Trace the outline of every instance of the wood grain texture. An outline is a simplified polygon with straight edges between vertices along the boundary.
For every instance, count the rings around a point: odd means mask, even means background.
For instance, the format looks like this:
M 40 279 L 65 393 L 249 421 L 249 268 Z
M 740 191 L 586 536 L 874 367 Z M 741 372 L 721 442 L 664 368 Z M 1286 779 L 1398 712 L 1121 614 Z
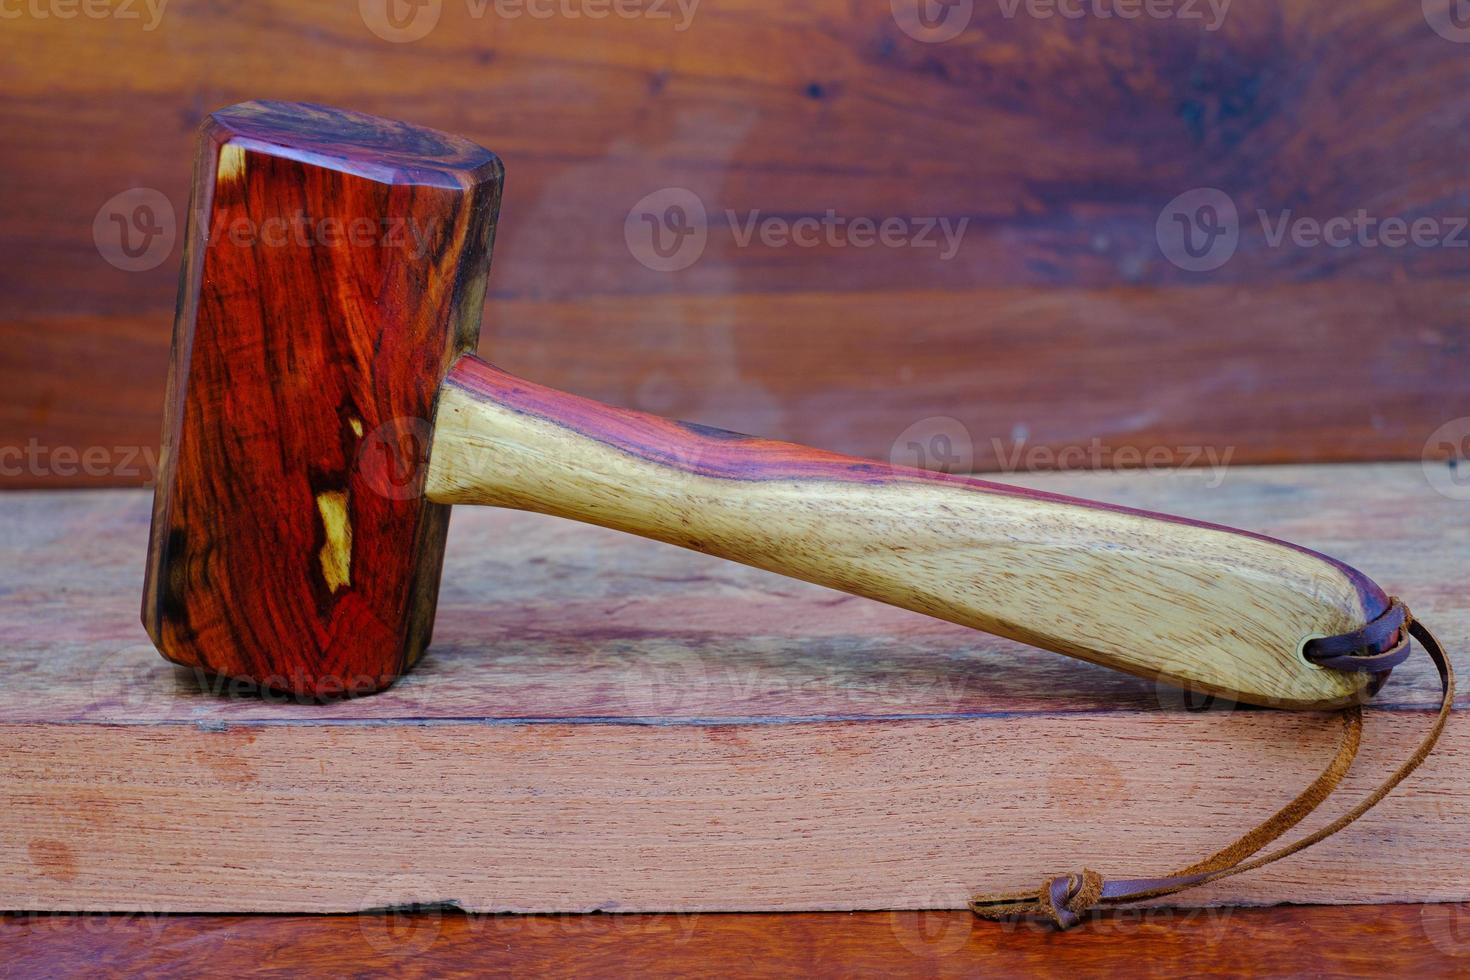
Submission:
M 1084 863 L 1118 875 L 1163 870 L 1207 854 L 1299 790 L 1331 753 L 1338 725 L 1325 716 L 1190 704 L 1177 690 L 728 562 L 549 517 L 466 507 L 450 536 L 435 644 L 417 670 L 381 696 L 325 705 L 231 694 L 159 659 L 132 616 L 149 505 L 140 492 L 0 495 L 0 654 L 8 680 L 0 690 L 0 907 L 313 912 L 451 899 L 471 909 L 956 907 L 976 888 L 1026 887 Z M 1343 556 L 1407 599 L 1467 670 L 1470 615 L 1462 599 L 1470 545 L 1462 504 L 1432 492 L 1418 466 L 1232 469 L 1217 489 L 1197 474 L 1036 476 L 1028 485 L 1265 530 Z M 1191 903 L 1466 900 L 1456 856 L 1470 849 L 1462 814 L 1470 804 L 1457 764 L 1469 737 L 1458 714 L 1429 764 L 1356 826 L 1286 863 L 1187 894 Z M 1402 666 L 1368 710 L 1365 751 L 1342 793 L 1344 806 L 1397 763 L 1427 726 L 1438 688 L 1426 658 Z
M 1012 447 L 1150 447 L 1181 460 L 1203 444 L 1243 462 L 1415 458 L 1439 423 L 1470 414 L 1470 375 L 1453 369 L 1466 351 L 1463 248 L 1271 248 L 1254 212 L 1325 220 L 1357 212 L 1450 220 L 1463 216 L 1467 59 L 1427 24 L 1418 4 L 1387 0 L 1234 4 L 1219 31 L 1179 20 L 1039 20 L 981 3 L 959 39 L 928 45 L 903 34 L 885 4 L 759 0 L 701 7 L 685 32 L 660 19 L 473 18 L 474 5 L 444 3 L 439 27 L 419 42 L 391 45 L 372 34 L 354 6 L 263 1 L 244 13 L 216 5 L 174 2 L 154 31 L 120 19 L 19 17 L 0 35 L 0 78 L 5 84 L 0 253 L 0 447 L 155 447 L 175 282 L 172 259 L 149 271 L 123 272 L 100 259 L 90 228 L 104 201 L 131 186 L 156 187 L 183 216 L 192 130 L 211 108 L 249 97 L 310 98 L 462 132 L 504 156 L 512 178 L 483 352 L 515 374 L 619 404 L 886 460 L 907 427 L 942 414 L 970 427 L 976 468 L 995 469 Z M 937 262 L 937 249 L 741 246 L 734 235 L 749 216 L 822 217 L 829 208 L 846 217 L 971 220 L 957 256 Z M 1153 241 L 1159 211 L 1182 191 L 1211 185 L 1231 193 L 1248 228 L 1234 259 L 1212 274 L 1175 269 Z M 671 275 L 642 267 L 625 247 L 624 221 L 639 198 L 680 185 L 704 200 L 713 228 L 702 258 Z M 59 461 L 0 473 L 10 486 L 145 481 L 116 455 L 91 473 Z
M 1191 689 L 1268 706 L 1321 709 L 1362 701 L 1371 675 L 1316 669 L 1298 656 L 1299 645 L 1309 636 L 1350 633 L 1382 615 L 1389 601 L 1380 588 L 1356 570 L 1305 548 L 1232 529 L 937 473 L 901 468 L 618 409 L 516 379 L 470 355 L 450 369 L 438 404 L 425 491 L 436 503 L 504 506 L 599 524 L 788 575 Z
M 9 816 L 0 832 L 0 904 L 20 910 L 198 912 L 350 912 L 396 905 L 445 903 L 478 912 L 792 911 L 903 908 L 961 909 L 973 894 L 1032 890 L 1053 875 L 1090 867 L 1120 878 L 1166 873 L 1210 854 L 1290 800 L 1331 756 L 1340 726 L 1334 720 L 1291 714 L 1084 716 L 1040 711 L 969 719 L 651 725 L 625 722 L 521 723 L 466 719 L 429 725 L 406 718 L 374 725 L 264 721 L 212 730 L 187 721 L 137 725 L 0 725 L 0 742 L 7 750 L 0 801 Z M 1273 871 L 1247 874 L 1161 901 L 1181 906 L 1470 900 L 1461 864 L 1446 858 L 1470 848 L 1459 759 L 1470 747 L 1470 728 L 1456 718 L 1436 753 L 1403 789 L 1344 832 Z M 1332 813 L 1364 795 L 1413 748 L 1429 723 L 1421 714 L 1385 713 L 1370 720 L 1367 746 Z
M 1470 906 L 1448 904 L 1126 912 L 1102 915 L 1061 937 L 1046 929 L 977 922 L 967 912 L 747 915 L 502 916 L 475 917 L 440 911 L 345 917 L 154 917 L 10 916 L 0 920 L 0 955 L 18 975 L 89 976 L 138 975 L 181 977 L 267 974 L 354 974 L 386 972 L 403 977 L 636 975 L 647 977 L 724 977 L 736 961 L 742 976 L 930 976 L 1073 977 L 1282 976 L 1380 977 L 1452 975 L 1463 971 L 1470 947 L 1464 931 Z
M 258 102 L 215 112 L 202 126 L 175 333 L 142 617 L 161 653 L 178 663 L 318 697 L 371 692 L 389 683 L 421 654 L 431 634 L 448 510 L 425 502 L 415 482 L 423 434 L 412 423 L 431 415 L 439 381 L 454 359 L 475 344 L 501 181 L 500 162 L 486 150 L 459 138 L 365 115 L 296 104 Z

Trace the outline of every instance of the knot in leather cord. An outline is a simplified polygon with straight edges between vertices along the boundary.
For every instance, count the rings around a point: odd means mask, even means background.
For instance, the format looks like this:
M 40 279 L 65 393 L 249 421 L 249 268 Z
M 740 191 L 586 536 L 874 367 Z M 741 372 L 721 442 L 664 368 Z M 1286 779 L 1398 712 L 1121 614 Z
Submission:
M 1318 652 L 1325 662 L 1340 658 L 1364 671 L 1385 671 L 1384 654 L 1407 655 L 1410 634 L 1419 641 L 1439 672 L 1442 688 L 1439 710 L 1430 729 L 1409 758 L 1365 798 L 1325 826 L 1275 851 L 1253 857 L 1315 810 L 1338 786 L 1357 754 L 1362 730 L 1362 706 L 1352 706 L 1342 712 L 1343 736 L 1335 757 L 1310 785 L 1294 799 L 1248 833 L 1208 858 L 1169 874 L 1152 878 L 1108 879 L 1089 869 L 1079 875 L 1051 877 L 1038 891 L 973 897 L 967 905 L 979 918 L 1007 919 L 1019 916 L 1045 916 L 1062 930 L 1081 923 L 1083 915 L 1094 906 L 1119 904 L 1166 896 L 1206 883 L 1259 868 L 1296 853 L 1338 832 L 1366 813 L 1424 761 L 1441 736 L 1453 707 L 1455 688 L 1454 671 L 1446 652 L 1435 636 L 1394 597 L 1384 615 L 1356 632 L 1323 640 Z
M 1103 878 L 1098 872 L 1084 868 L 1082 875 L 1071 875 L 1054 877 L 1044 885 L 1038 898 L 1044 911 L 1058 927 L 1064 929 L 1078 924 L 1084 914 L 1091 910 L 1101 897 L 1103 889 Z
M 970 910 L 982 918 L 997 920 L 1020 916 L 1033 915 L 1049 918 L 1058 928 L 1065 929 L 1079 924 L 1084 916 L 1104 897 L 1105 883 L 1102 874 L 1085 867 L 1081 874 L 1055 876 L 1045 881 L 1037 892 L 1023 892 L 986 898 L 977 897 L 969 903 Z

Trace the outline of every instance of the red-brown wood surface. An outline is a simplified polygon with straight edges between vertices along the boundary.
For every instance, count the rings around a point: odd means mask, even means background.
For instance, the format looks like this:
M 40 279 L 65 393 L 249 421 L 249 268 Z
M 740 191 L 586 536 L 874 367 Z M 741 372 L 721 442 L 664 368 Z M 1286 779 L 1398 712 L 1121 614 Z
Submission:
M 0 34 L 1 125 L 0 274 L 0 448 L 36 451 L 0 457 L 0 479 L 11 485 L 145 482 L 158 433 L 180 238 L 154 268 L 126 272 L 101 257 L 92 224 L 112 196 L 135 187 L 156 189 L 183 218 L 192 130 L 210 109 L 246 98 L 312 99 L 463 133 L 505 158 L 511 181 L 481 353 L 512 373 L 614 403 L 849 453 L 913 463 L 905 430 L 948 415 L 966 427 L 971 448 L 957 458 L 983 469 L 1059 465 L 1042 452 L 1008 464 L 1016 449 L 1149 447 L 1179 462 L 1204 445 L 1244 463 L 1417 457 L 1438 424 L 1470 414 L 1462 247 L 1272 246 L 1257 218 L 1428 217 L 1447 235 L 1465 212 L 1467 47 L 1440 35 L 1413 0 L 1240 0 L 1214 31 L 1207 20 L 1035 17 L 979 2 L 960 36 L 932 44 L 906 34 L 887 3 L 758 0 L 700 4 L 684 31 L 674 3 L 668 17 L 499 17 L 496 4 L 434 3 L 439 23 L 421 40 L 394 44 L 373 33 L 356 6 L 271 0 L 235 7 L 175 0 L 149 30 L 150 18 L 39 17 L 25 4 Z M 749 219 L 823 217 L 830 208 L 843 218 L 971 219 L 955 257 L 940 261 L 941 249 L 740 244 Z M 1169 263 L 1155 239 L 1156 219 L 1178 195 L 1203 186 L 1226 190 L 1240 211 L 1240 248 L 1220 270 L 1193 273 Z M 697 263 L 668 274 L 641 265 L 625 242 L 625 221 L 644 196 L 672 186 L 692 189 L 708 210 L 711 234 Z
M 500 164 L 492 154 L 462 139 L 377 118 L 295 104 L 249 103 L 213 114 L 200 131 L 193 204 L 178 312 L 143 609 L 143 622 L 162 653 L 178 663 L 320 697 L 377 690 L 401 673 L 428 645 L 449 511 L 423 499 L 417 467 L 404 468 L 401 454 L 421 455 L 440 380 L 455 357 L 474 345 L 500 188 Z
M 1470 906 L 1447 904 L 1243 909 L 1151 909 L 1096 915 L 1069 933 L 1057 934 L 1048 925 L 980 923 L 966 912 L 722 915 L 465 916 L 451 911 L 397 912 L 357 917 L 101 916 L 12 915 L 0 920 L 0 958 L 12 976 L 196 976 L 311 975 L 642 977 L 936 976 L 1153 977 L 1203 976 L 1461 976 L 1470 966 Z

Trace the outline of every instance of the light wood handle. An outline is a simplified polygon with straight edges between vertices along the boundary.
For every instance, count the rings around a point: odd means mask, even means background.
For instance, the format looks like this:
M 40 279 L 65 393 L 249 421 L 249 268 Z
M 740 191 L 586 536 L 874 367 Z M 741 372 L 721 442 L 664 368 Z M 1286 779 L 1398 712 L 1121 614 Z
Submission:
M 1333 707 L 1361 698 L 1368 676 L 1314 668 L 1299 657 L 1299 645 L 1307 636 L 1346 633 L 1381 615 L 1389 600 L 1376 585 L 1346 565 L 1294 545 L 1232 529 L 965 478 L 897 467 L 622 410 L 519 380 L 471 356 L 457 363 L 441 388 L 425 490 L 433 502 L 485 504 L 546 513 L 622 530 L 889 603 L 1150 678 L 1258 704 L 1296 708 Z

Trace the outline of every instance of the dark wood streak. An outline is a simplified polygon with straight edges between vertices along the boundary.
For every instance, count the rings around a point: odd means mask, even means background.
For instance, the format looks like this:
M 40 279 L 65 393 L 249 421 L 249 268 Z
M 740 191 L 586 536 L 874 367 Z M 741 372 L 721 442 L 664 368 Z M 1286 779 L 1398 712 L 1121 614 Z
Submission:
M 454 359 L 475 344 L 501 181 L 500 162 L 489 152 L 457 137 L 320 106 L 252 102 L 217 112 L 201 128 L 164 432 L 164 461 L 156 497 L 142 618 L 158 648 L 175 662 L 311 697 L 370 692 L 389 684 L 421 654 L 430 636 L 449 509 L 430 504 L 410 485 L 401 493 L 378 482 L 361 459 L 406 420 L 431 418 L 440 380 Z

